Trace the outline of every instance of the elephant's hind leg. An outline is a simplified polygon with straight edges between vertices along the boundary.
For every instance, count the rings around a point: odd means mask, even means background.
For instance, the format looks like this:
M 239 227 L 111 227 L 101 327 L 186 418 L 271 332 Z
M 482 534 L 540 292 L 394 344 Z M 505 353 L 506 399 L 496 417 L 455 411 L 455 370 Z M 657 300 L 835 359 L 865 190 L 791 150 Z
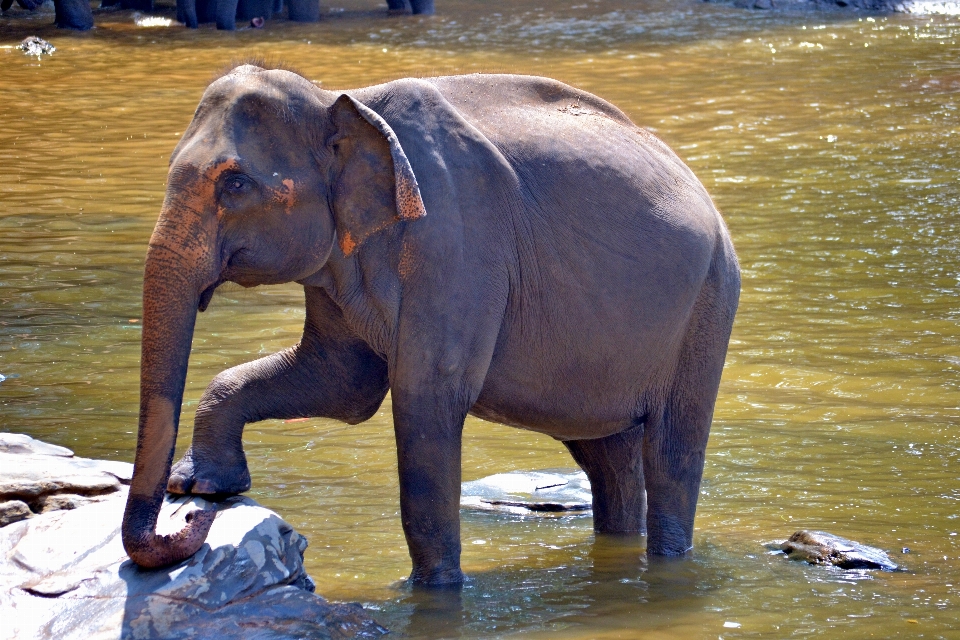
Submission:
M 590 481 L 593 500 L 594 530 L 599 533 L 645 533 L 646 495 L 642 464 L 643 425 L 639 423 L 629 430 L 599 439 L 568 441 L 564 443 L 577 463 L 586 473 Z
M 682 555 L 692 549 L 695 514 L 704 464 L 707 443 L 739 291 L 739 278 L 712 270 L 711 275 L 698 296 L 681 349 L 669 391 L 663 403 L 648 419 L 644 435 L 643 464 L 648 500 L 647 520 L 648 554 L 673 556 Z

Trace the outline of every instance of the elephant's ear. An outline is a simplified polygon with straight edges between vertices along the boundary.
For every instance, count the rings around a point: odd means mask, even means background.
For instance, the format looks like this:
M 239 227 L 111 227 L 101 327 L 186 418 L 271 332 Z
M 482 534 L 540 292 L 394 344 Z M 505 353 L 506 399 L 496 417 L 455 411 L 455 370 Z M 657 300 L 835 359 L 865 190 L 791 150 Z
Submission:
M 334 177 L 333 192 L 333 206 L 340 247 L 345 255 L 349 255 L 369 236 L 398 221 L 413 220 L 426 215 L 415 175 L 395 133 L 381 116 L 363 104 L 344 94 L 330 108 L 332 121 L 337 131 L 326 141 L 337 157 L 340 165 L 339 175 Z

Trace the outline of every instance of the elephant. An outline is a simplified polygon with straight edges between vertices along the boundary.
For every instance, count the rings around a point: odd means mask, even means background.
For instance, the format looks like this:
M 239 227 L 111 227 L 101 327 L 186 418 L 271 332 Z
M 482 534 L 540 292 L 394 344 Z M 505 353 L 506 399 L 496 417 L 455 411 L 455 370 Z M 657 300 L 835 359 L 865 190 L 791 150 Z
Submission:
M 18 5 L 22 8 L 29 11 L 34 11 L 42 4 L 42 0 L 17 0 Z M 7 11 L 13 6 L 13 0 L 0 0 L 0 11 Z
M 235 30 L 237 19 L 248 20 L 252 17 L 262 17 L 267 20 L 272 17 L 274 3 L 270 0 L 177 0 L 177 19 L 189 28 L 197 28 L 202 23 L 216 22 L 218 30 Z M 258 15 L 246 17 L 250 13 Z
M 237 20 L 249 21 L 255 18 L 270 19 L 274 13 L 281 13 L 283 6 L 283 0 L 177 0 L 177 19 L 189 28 L 197 28 L 201 23 L 216 22 L 219 30 L 235 30 Z M 315 22 L 319 20 L 320 12 L 319 0 L 287 0 L 289 20 L 300 22 Z
M 154 9 L 154 4 L 153 0 L 101 0 L 101 7 L 119 6 L 121 9 L 128 10 L 132 10 L 148 12 L 152 12 Z
M 221 496 L 250 490 L 251 479 L 240 437 L 247 422 L 322 416 L 355 425 L 373 416 L 390 390 L 398 461 L 401 523 L 412 561 L 411 585 L 442 586 L 462 583 L 459 509 L 462 429 L 467 415 L 546 434 L 562 442 L 591 480 L 595 532 L 599 534 L 646 534 L 648 555 L 683 556 L 692 550 L 693 525 L 710 426 L 739 296 L 740 269 L 728 229 L 702 184 L 666 144 L 603 99 L 550 79 L 515 75 L 473 75 L 409 79 L 348 91 L 324 91 L 292 71 L 245 65 L 211 82 L 170 161 L 167 192 L 147 250 L 144 273 L 139 426 L 134 471 L 121 529 L 129 558 L 142 567 L 167 567 L 201 548 L 215 511 L 195 510 L 182 532 L 159 536 L 154 529 L 165 493 Z M 305 290 L 305 323 L 298 345 L 215 375 L 199 401 L 191 447 L 171 469 L 195 320 L 224 281 L 247 287 L 296 282 Z
M 89 0 L 54 0 L 55 14 L 55 24 L 59 28 L 78 30 L 90 30 L 93 26 L 94 22 Z
M 88 0 L 54 0 L 55 16 L 54 22 L 58 28 L 63 28 L 77 30 L 90 30 L 94 25 L 91 7 Z M 17 0 L 19 6 L 29 11 L 34 11 L 42 4 L 42 0 Z M 0 11 L 6 11 L 13 5 L 13 0 L 0 0 Z
M 258 18 L 270 19 L 274 13 L 281 13 L 284 0 L 177 0 L 177 19 L 189 28 L 197 28 L 201 23 L 216 22 L 219 30 L 234 30 L 236 20 L 246 21 Z M 319 0 L 287 0 L 289 20 L 297 22 L 317 22 L 320 18 L 320 7 Z M 391 12 L 422 14 L 432 15 L 434 11 L 433 0 L 387 0 Z
M 414 14 L 433 15 L 435 11 L 434 6 L 434 0 L 387 0 L 388 9 L 391 14 L 402 14 L 410 12 Z

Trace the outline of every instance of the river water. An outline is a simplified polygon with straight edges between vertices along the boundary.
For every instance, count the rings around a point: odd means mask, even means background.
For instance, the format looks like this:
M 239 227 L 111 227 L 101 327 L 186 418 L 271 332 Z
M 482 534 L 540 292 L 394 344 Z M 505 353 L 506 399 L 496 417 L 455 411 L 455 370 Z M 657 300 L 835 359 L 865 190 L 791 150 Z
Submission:
M 366 603 L 384 625 L 412 637 L 653 638 L 818 637 L 957 637 L 960 620 L 960 193 L 957 148 L 960 73 L 958 17 L 802 12 L 777 15 L 685 0 L 587 0 L 583 2 L 440 0 L 438 16 L 388 18 L 375 0 L 332 0 L 318 25 L 270 21 L 265 29 L 232 32 L 137 27 L 130 11 L 99 14 L 95 31 L 69 35 L 46 26 L 51 18 L 0 17 L 0 375 L 0 427 L 71 447 L 80 455 L 131 461 L 136 432 L 141 272 L 145 246 L 162 202 L 167 160 L 209 80 L 230 61 L 252 56 L 290 64 L 325 88 L 356 87 L 405 76 L 473 72 L 518 72 L 552 76 L 609 99 L 676 148 L 705 184 L 729 224 L 743 267 L 743 291 L 710 439 L 692 560 L 646 561 L 641 541 L 595 541 L 589 517 L 530 519 L 463 514 L 463 566 L 471 579 L 460 596 L 427 597 L 403 586 L 410 565 L 398 517 L 398 491 L 389 399 L 375 418 L 355 428 L 324 420 L 251 424 L 244 434 L 256 499 L 279 512 L 311 541 L 306 563 L 324 597 Z M 206 383 L 220 370 L 296 343 L 303 323 L 302 294 L 294 285 L 245 290 L 227 285 L 197 322 L 179 449 L 189 442 L 192 413 Z M 562 446 L 549 438 L 469 418 L 464 442 L 464 481 L 503 471 L 574 466 Z M 846 573 L 786 561 L 763 546 L 802 528 L 821 529 L 889 550 L 904 572 Z M 59 51 L 40 61 L 11 48 L 31 33 L 51 39 Z

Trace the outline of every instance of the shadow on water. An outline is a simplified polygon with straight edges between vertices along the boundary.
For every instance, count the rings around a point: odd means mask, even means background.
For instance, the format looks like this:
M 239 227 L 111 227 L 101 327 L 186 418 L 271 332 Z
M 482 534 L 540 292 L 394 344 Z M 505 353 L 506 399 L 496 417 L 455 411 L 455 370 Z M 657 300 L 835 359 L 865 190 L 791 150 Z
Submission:
M 574 633 L 588 629 L 598 630 L 609 624 L 611 629 L 624 628 L 622 618 L 627 611 L 636 629 L 638 619 L 647 619 L 652 626 L 664 622 L 657 611 L 668 610 L 673 618 L 702 611 L 705 597 L 720 587 L 728 570 L 723 564 L 694 557 L 674 559 L 645 557 L 645 537 L 605 537 L 596 537 L 584 546 L 586 553 L 573 557 L 570 563 L 554 567 L 492 569 L 471 573 L 462 589 L 420 589 L 402 583 L 397 587 L 401 594 L 395 599 L 373 605 L 379 612 L 376 616 L 381 623 L 402 636 L 422 640 L 467 637 L 493 637 L 507 633 L 554 633 L 566 629 Z

